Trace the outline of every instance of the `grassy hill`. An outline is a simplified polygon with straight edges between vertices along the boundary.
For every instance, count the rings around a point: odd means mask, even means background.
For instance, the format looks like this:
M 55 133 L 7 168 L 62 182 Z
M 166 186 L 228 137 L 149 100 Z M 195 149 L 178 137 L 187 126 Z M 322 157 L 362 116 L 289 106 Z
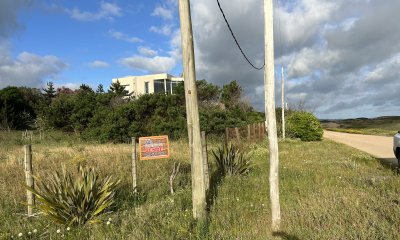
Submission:
M 117 207 L 103 217 L 105 222 L 80 228 L 72 228 L 67 232 L 66 227 L 55 224 L 41 215 L 30 219 L 25 216 L 26 208 L 23 204 L 26 192 L 24 188 L 23 154 L 21 142 L 5 145 L 0 150 L 0 187 L 1 191 L 0 206 L 0 239 L 8 239 L 22 233 L 26 237 L 29 231 L 37 230 L 33 239 L 283 239 L 400 239 L 400 198 L 398 192 L 400 185 L 400 178 L 394 171 L 383 166 L 373 158 L 352 148 L 328 140 L 306 143 L 292 140 L 280 141 L 280 190 L 282 221 L 282 232 L 275 236 L 270 233 L 270 214 L 268 173 L 269 168 L 267 143 L 245 145 L 254 163 L 254 169 L 246 176 L 226 177 L 216 187 L 216 192 L 208 197 L 211 201 L 207 223 L 196 223 L 191 216 L 191 185 L 188 147 L 185 140 L 172 142 L 171 159 L 138 162 L 139 195 L 133 195 L 130 185 L 130 161 L 131 147 L 127 144 L 90 144 L 71 141 L 47 142 L 37 141 L 33 146 L 33 158 L 35 175 L 41 175 L 51 172 L 64 164 L 70 169 L 75 168 L 77 162 L 84 161 L 89 165 L 96 166 L 100 174 L 110 174 L 122 180 L 122 186 L 117 196 Z M 181 162 L 181 170 L 175 182 L 176 194 L 170 195 L 168 181 L 174 162 Z M 209 140 L 209 150 L 215 149 L 221 141 Z M 108 218 L 112 218 L 110 226 L 106 224 Z M 210 163 L 214 160 L 209 152 Z M 216 170 L 212 163 L 212 171 Z
M 372 118 L 358 118 L 354 119 L 332 120 L 321 120 L 322 125 L 324 129 L 335 131 L 346 132 L 351 133 L 366 134 L 388 136 L 392 136 L 400 130 L 400 116 L 382 116 L 384 117 Z

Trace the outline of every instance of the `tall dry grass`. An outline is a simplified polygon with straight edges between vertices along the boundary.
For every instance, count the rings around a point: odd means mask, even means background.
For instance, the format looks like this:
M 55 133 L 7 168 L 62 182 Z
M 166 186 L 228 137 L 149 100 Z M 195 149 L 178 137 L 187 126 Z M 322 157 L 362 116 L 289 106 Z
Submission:
M 65 227 L 56 225 L 40 215 L 32 219 L 25 217 L 26 208 L 23 204 L 25 197 L 23 164 L 22 166 L 23 151 L 21 145 L 10 144 L 0 149 L 0 188 L 1 192 L 0 205 L 0 239 L 6 238 L 37 229 L 37 239 L 208 239 L 399 239 L 400 217 L 400 178 L 396 172 L 382 165 L 375 159 L 366 154 L 346 146 L 329 141 L 306 143 L 294 140 L 280 141 L 280 185 L 282 216 L 282 231 L 275 237 L 269 232 L 270 220 L 270 213 L 268 181 L 268 143 L 246 145 L 255 166 L 252 172 L 245 176 L 227 177 L 221 180 L 208 200 L 213 199 L 209 208 L 209 215 L 206 222 L 197 222 L 192 219 L 191 206 L 191 180 L 188 147 L 185 140 L 171 142 L 171 159 L 138 162 L 139 194 L 135 196 L 131 188 L 131 146 L 127 144 L 106 144 L 102 145 L 68 141 L 46 142 L 33 144 L 33 158 L 35 175 L 44 175 L 52 172 L 64 164 L 70 169 L 74 168 L 78 162 L 95 166 L 101 174 L 113 176 L 122 179 L 122 186 L 117 195 L 117 207 L 104 216 L 104 223 L 66 231 Z M 181 162 L 181 170 L 175 181 L 175 195 L 169 193 L 169 177 L 174 161 Z M 209 148 L 216 148 L 222 141 L 209 141 Z M 107 225 L 108 218 L 112 219 L 111 224 Z

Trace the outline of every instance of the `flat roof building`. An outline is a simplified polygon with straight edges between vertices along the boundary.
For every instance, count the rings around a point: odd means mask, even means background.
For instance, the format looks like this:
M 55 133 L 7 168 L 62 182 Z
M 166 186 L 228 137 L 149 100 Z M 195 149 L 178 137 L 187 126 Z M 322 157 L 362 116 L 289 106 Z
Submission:
M 173 94 L 175 89 L 176 85 L 184 81 L 182 77 L 175 77 L 171 75 L 166 73 L 156 74 L 140 76 L 129 76 L 117 78 L 113 78 L 112 81 L 114 83 L 119 81 L 121 85 L 125 87 L 125 88 L 132 96 L 137 97 L 144 94 L 158 93 Z

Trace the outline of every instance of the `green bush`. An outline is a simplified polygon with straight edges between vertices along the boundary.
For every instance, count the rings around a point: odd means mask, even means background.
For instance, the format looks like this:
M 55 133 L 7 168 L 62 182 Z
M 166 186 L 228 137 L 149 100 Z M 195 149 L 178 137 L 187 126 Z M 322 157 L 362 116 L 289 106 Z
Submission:
M 96 173 L 93 168 L 85 167 L 79 165 L 77 177 L 67 172 L 64 167 L 61 173 L 57 171 L 45 181 L 39 181 L 37 185 L 37 189 L 28 188 L 37 198 L 40 203 L 37 208 L 52 219 L 58 223 L 68 225 L 83 225 L 87 223 L 93 223 L 100 222 L 98 217 L 114 204 L 114 194 L 119 182 L 112 181 L 111 177 L 107 177 L 103 179 Z
M 225 145 L 217 149 L 217 151 L 212 151 L 213 155 L 214 155 L 217 167 L 217 171 L 223 176 L 228 175 L 239 175 L 248 173 L 252 166 L 250 161 L 246 155 L 242 152 L 241 152 L 232 145 L 227 146 Z
M 312 113 L 304 112 L 294 112 L 288 117 L 286 127 L 287 125 L 287 132 L 290 137 L 299 138 L 303 141 L 319 141 L 322 139 L 323 131 L 319 121 Z

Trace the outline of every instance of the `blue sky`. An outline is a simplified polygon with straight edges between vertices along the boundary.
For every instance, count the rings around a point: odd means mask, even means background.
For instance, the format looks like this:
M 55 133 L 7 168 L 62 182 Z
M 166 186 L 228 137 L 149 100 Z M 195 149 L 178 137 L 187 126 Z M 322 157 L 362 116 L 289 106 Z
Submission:
M 165 72 L 179 76 L 182 71 L 179 22 L 177 0 L 105 0 L 101 1 L 87 0 L 0 0 L 0 88 L 10 85 L 34 87 L 44 87 L 47 81 L 52 81 L 57 85 L 75 88 L 84 83 L 96 88 L 99 83 L 107 88 L 115 77 Z M 276 75 L 276 105 L 280 107 L 280 67 L 282 63 L 285 68 L 286 84 L 286 101 L 291 109 L 302 103 L 320 118 L 374 117 L 385 115 L 399 115 L 400 111 L 400 26 L 399 22 L 400 0 L 281 0 L 274 2 L 274 27 Z M 231 36 L 219 11 L 216 0 L 191 0 L 192 20 L 194 35 L 197 77 L 221 85 L 236 79 L 243 87 L 245 100 L 259 110 L 264 110 L 263 71 L 253 70 L 242 57 Z M 236 36 L 247 55 L 257 66 L 263 64 L 263 0 L 219 0 Z
M 161 33 L 157 30 L 167 24 L 175 27 L 179 25 L 176 17 L 172 17 L 175 10 L 169 4 L 158 1 L 116 1 L 112 2 L 100 1 L 37 1 L 29 3 L 18 12 L 19 29 L 11 36 L 9 40 L 12 56 L 15 60 L 21 53 L 26 52 L 40 56 L 55 56 L 65 64 L 57 75 L 41 76 L 41 85 L 48 81 L 52 81 L 59 85 L 64 85 L 75 87 L 82 83 L 88 84 L 95 88 L 100 83 L 107 87 L 110 83 L 112 78 L 129 75 L 138 75 L 156 72 L 154 69 L 145 67 L 136 67 L 136 64 L 122 63 L 131 57 L 145 57 L 150 59 L 156 56 L 170 58 L 170 34 L 168 28 L 165 33 Z M 181 65 L 176 63 L 164 68 L 170 73 L 179 75 L 181 71 Z

